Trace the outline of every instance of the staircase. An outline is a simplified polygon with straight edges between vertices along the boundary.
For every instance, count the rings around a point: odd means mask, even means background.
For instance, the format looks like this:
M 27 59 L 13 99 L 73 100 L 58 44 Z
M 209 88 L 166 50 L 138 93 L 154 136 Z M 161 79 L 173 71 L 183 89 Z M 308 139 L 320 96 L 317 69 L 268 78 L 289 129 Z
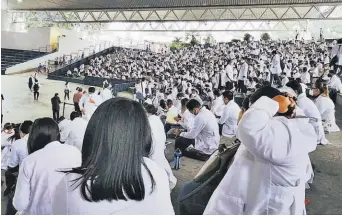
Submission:
M 6 68 L 10 67 L 17 64 L 25 62 L 32 59 L 40 57 L 46 54 L 48 54 L 48 52 L 33 51 L 29 50 L 25 50 L 9 49 L 1 48 L 1 73 L 2 75 L 5 74 Z

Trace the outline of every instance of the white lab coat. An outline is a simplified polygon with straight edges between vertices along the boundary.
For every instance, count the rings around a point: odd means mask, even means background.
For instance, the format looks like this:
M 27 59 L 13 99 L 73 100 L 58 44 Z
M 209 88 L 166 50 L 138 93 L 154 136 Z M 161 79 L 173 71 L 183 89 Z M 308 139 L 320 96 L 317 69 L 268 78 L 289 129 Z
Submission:
M 57 185 L 65 174 L 57 171 L 58 170 L 68 169 L 80 166 L 81 164 L 81 154 L 79 150 L 71 146 L 62 144 L 56 141 L 48 144 L 42 149 L 35 152 L 26 157 L 20 166 L 16 189 L 13 200 L 13 205 L 21 214 L 46 215 L 52 214 L 52 196 L 54 193 Z
M 104 102 L 112 98 L 113 98 L 113 96 L 111 90 L 107 88 L 106 88 L 102 90 L 100 94 L 101 98 L 102 98 L 102 102 Z
M 223 114 L 218 122 L 219 124 L 223 124 L 222 133 L 223 136 L 227 137 L 231 137 L 235 136 L 237 127 L 237 125 L 239 114 L 241 110 L 239 106 L 232 100 L 225 105 L 224 109 Z
M 271 70 L 271 74 L 278 74 L 278 76 L 281 72 L 280 58 L 279 54 L 276 54 L 272 59 L 270 70 Z
M 227 65 L 226 69 L 225 70 L 227 75 L 230 80 L 227 81 L 234 81 L 234 73 L 233 66 L 231 65 Z
M 8 166 L 13 168 L 17 166 L 18 165 L 20 166 L 23 160 L 27 157 L 28 153 L 27 145 L 28 137 L 29 135 L 27 134 L 22 138 L 18 140 L 14 141 L 11 147 L 11 153 L 10 157 L 8 161 Z
M 341 130 L 340 129 L 337 125 L 335 119 L 335 106 L 332 100 L 328 97 L 327 97 L 320 95 L 315 101 L 315 105 L 316 105 L 321 115 L 322 121 L 326 123 L 323 124 L 326 125 L 326 130 L 328 130 L 330 132 L 338 132 Z
M 243 80 L 247 79 L 248 73 L 248 64 L 245 62 L 244 62 L 241 67 L 239 71 L 238 78 L 238 80 Z
M 193 128 L 194 120 L 194 116 L 187 108 L 184 113 L 181 115 L 182 119 L 177 123 L 179 124 L 184 128 L 188 130 L 188 131 L 192 129 L 190 128 Z
M 89 121 L 92 115 L 95 111 L 98 106 L 102 103 L 102 98 L 98 95 L 94 93 L 92 94 L 86 94 L 81 97 L 79 104 L 81 110 L 84 109 L 85 109 L 84 118 Z M 91 98 L 95 100 L 95 103 L 90 103 L 90 100 Z
M 81 151 L 82 151 L 82 149 L 83 141 L 84 137 L 88 122 L 82 118 L 78 118 L 80 117 L 76 118 L 72 121 L 71 122 L 69 126 L 69 131 L 67 139 L 65 143 L 66 144 L 73 146 L 74 146 Z
M 241 144 L 236 154 L 233 162 L 222 180 L 212 195 L 206 208 L 204 214 L 284 214 L 288 215 L 297 214 L 305 214 L 305 184 L 307 180 L 306 171 L 309 158 L 308 153 L 314 150 L 316 146 L 316 137 L 313 127 L 308 123 L 308 119 L 288 119 L 284 117 L 273 117 L 279 107 L 278 103 L 266 97 L 262 97 L 255 102 L 243 116 L 238 126 L 237 137 L 241 140 Z
M 297 96 L 297 106 L 304 112 L 305 116 L 317 119 L 317 121 L 313 120 L 313 119 L 308 121 L 312 124 L 312 125 L 314 128 L 317 135 L 317 143 L 320 144 L 327 144 L 328 142 L 326 138 L 325 139 L 325 135 L 323 127 L 320 113 L 317 107 L 314 103 L 313 101 L 308 98 L 307 98 L 305 93 L 303 93 Z
M 341 80 L 337 75 L 333 75 L 330 80 L 328 84 L 328 86 L 332 89 L 336 89 L 338 91 L 342 92 L 342 85 Z
M 190 139 L 195 139 L 195 148 L 200 151 L 204 152 L 206 154 L 211 154 L 218 148 L 220 137 L 219 133 L 219 129 L 216 118 L 213 113 L 208 110 L 204 107 L 202 107 L 199 113 L 195 116 L 194 121 L 194 125 L 192 129 L 190 131 L 181 133 L 180 136 Z
M 164 148 L 165 150 L 166 137 L 163 124 L 160 119 L 160 117 L 153 115 L 152 115 L 148 117 L 148 119 L 150 124 L 152 135 L 152 146 L 149 158 L 152 160 L 163 169 L 165 170 L 168 176 L 169 180 L 170 191 L 176 186 L 177 180 L 173 174 L 170 165 L 165 157 Z
M 1 147 L 5 147 L 4 148 L 1 153 L 1 169 L 6 170 L 7 170 L 9 159 L 10 161 L 11 155 L 11 148 L 12 142 L 8 141 L 8 138 L 12 136 L 14 133 L 14 131 L 8 131 L 6 130 L 1 133 Z
M 217 116 L 222 116 L 224 109 L 225 105 L 224 104 L 222 94 L 221 96 L 216 98 L 213 102 L 211 109 L 212 112 Z
M 306 84 L 311 83 L 310 73 L 308 72 L 306 72 L 301 75 L 301 79 L 302 83 Z
M 113 214 L 122 215 L 137 215 L 135 214 L 149 215 L 153 214 L 158 215 L 174 215 L 174 210 L 171 202 L 170 191 L 168 182 L 168 178 L 164 170 L 160 168 L 157 164 L 148 158 L 144 158 L 146 165 L 150 171 L 155 181 L 155 187 L 153 192 L 151 194 L 151 187 L 152 187 L 149 175 L 147 171 L 143 165 L 141 165 L 141 169 L 145 190 L 145 197 L 143 201 L 121 200 L 114 200 L 110 202 L 106 200 L 104 200 L 97 202 L 87 202 L 82 196 L 80 192 L 80 188 L 76 188 L 79 184 L 73 184 L 72 180 L 81 177 L 79 174 L 69 174 L 64 177 L 57 187 L 56 192 L 53 197 L 53 214 L 62 215 L 94 215 L 98 214 L 105 215 Z
M 62 142 L 66 142 L 67 139 L 69 134 L 70 126 L 71 121 L 67 119 L 65 119 L 58 124 L 60 133 L 60 141 Z

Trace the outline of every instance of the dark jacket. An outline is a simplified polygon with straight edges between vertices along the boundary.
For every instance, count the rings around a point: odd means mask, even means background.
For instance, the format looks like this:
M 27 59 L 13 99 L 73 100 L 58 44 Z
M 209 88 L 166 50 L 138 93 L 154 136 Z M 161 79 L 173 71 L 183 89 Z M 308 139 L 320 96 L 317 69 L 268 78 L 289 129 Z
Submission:
M 52 110 L 60 110 L 60 104 L 61 102 L 59 97 L 58 96 L 54 96 L 56 97 L 51 98 Z

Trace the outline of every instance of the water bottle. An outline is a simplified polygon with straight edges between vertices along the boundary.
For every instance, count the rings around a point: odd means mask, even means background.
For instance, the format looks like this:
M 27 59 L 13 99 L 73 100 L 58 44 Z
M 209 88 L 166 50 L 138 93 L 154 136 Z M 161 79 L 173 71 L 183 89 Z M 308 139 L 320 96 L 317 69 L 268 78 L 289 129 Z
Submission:
M 177 148 L 174 153 L 174 169 L 178 170 L 179 169 L 181 168 L 181 162 L 180 157 L 181 159 L 182 154 L 181 150 L 178 148 Z

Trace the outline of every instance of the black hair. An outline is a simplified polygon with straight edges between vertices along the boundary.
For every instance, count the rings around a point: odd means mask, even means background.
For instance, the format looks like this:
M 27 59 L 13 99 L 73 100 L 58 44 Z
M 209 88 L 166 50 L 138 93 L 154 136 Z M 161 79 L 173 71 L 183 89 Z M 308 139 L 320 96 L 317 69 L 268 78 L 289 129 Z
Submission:
M 168 108 L 166 107 L 166 103 L 165 100 L 161 99 L 163 100 L 160 100 L 159 104 L 161 108 L 162 107 L 164 109 Z
M 187 98 L 183 98 L 181 101 L 181 105 L 182 107 L 186 106 L 187 102 L 188 104 L 189 99 Z
M 88 91 L 90 94 L 95 92 L 96 88 L 95 90 L 95 87 L 89 87 Z
M 302 83 L 301 78 L 297 78 L 295 79 L 298 83 Z
M 51 118 L 46 117 L 44 118 L 36 119 L 33 124 L 32 127 L 27 143 L 28 153 L 30 154 L 43 148 L 48 144 L 54 141 L 58 141 L 60 139 L 59 128 L 57 123 Z
M 260 97 L 265 96 L 266 96 L 272 99 L 273 98 L 278 95 L 281 95 L 281 92 L 277 89 L 270 86 L 264 86 L 256 91 L 255 93 L 251 95 L 249 99 L 250 103 L 251 104 L 252 104 L 257 101 Z
M 300 83 L 295 80 L 291 80 L 293 81 L 289 81 L 286 85 L 288 87 L 292 88 L 297 94 L 298 95 L 303 93 L 302 87 L 301 87 Z
M 58 95 L 58 93 L 55 93 L 55 97 L 59 96 Z
M 154 115 L 156 115 L 157 111 L 155 107 L 153 105 L 149 104 L 145 104 L 144 106 L 147 113 Z
M 80 117 L 83 115 L 81 113 L 77 111 L 73 111 L 73 113 L 72 111 L 70 115 L 70 119 L 72 122 L 75 118 Z
M 64 118 L 66 117 L 62 116 L 58 119 L 58 123 L 64 120 L 66 119 Z
M 20 125 L 19 131 L 25 134 L 29 134 L 32 126 L 33 122 L 29 120 L 25 121 Z
M 21 138 L 20 136 L 19 129 L 21 124 L 13 124 L 12 126 L 14 130 L 14 134 L 7 139 L 7 141 L 12 143 L 16 140 L 20 139 Z
M 192 100 L 189 100 L 186 106 L 189 111 L 191 111 L 195 108 L 200 108 L 201 106 L 200 102 L 195 99 L 190 99 Z
M 100 105 L 93 114 L 86 129 L 82 148 L 82 165 L 68 172 L 81 174 L 82 176 L 74 180 L 74 183 L 79 182 L 80 190 L 83 198 L 90 202 L 97 202 L 103 200 L 111 201 L 114 200 L 133 200 L 140 201 L 145 198 L 146 191 L 143 180 L 142 171 L 142 164 L 148 173 L 152 184 L 152 191 L 154 190 L 155 182 L 151 173 L 144 161 L 143 157 L 148 157 L 150 153 L 152 140 L 151 133 L 151 129 L 144 109 L 140 103 L 122 97 L 108 100 Z
M 173 101 L 170 99 L 167 100 L 167 105 L 173 105 Z
M 219 90 L 218 89 L 214 89 L 213 94 L 215 94 L 213 95 L 217 97 L 221 96 L 221 94 Z
M 229 100 L 233 100 L 234 96 L 233 92 L 229 91 L 226 91 L 222 93 L 223 97 L 229 99 Z
M 13 124 L 11 123 L 5 123 L 3 127 L 3 132 L 5 130 L 9 130 L 13 129 Z
M 80 86 L 78 89 L 79 92 L 82 92 L 83 90 Z

